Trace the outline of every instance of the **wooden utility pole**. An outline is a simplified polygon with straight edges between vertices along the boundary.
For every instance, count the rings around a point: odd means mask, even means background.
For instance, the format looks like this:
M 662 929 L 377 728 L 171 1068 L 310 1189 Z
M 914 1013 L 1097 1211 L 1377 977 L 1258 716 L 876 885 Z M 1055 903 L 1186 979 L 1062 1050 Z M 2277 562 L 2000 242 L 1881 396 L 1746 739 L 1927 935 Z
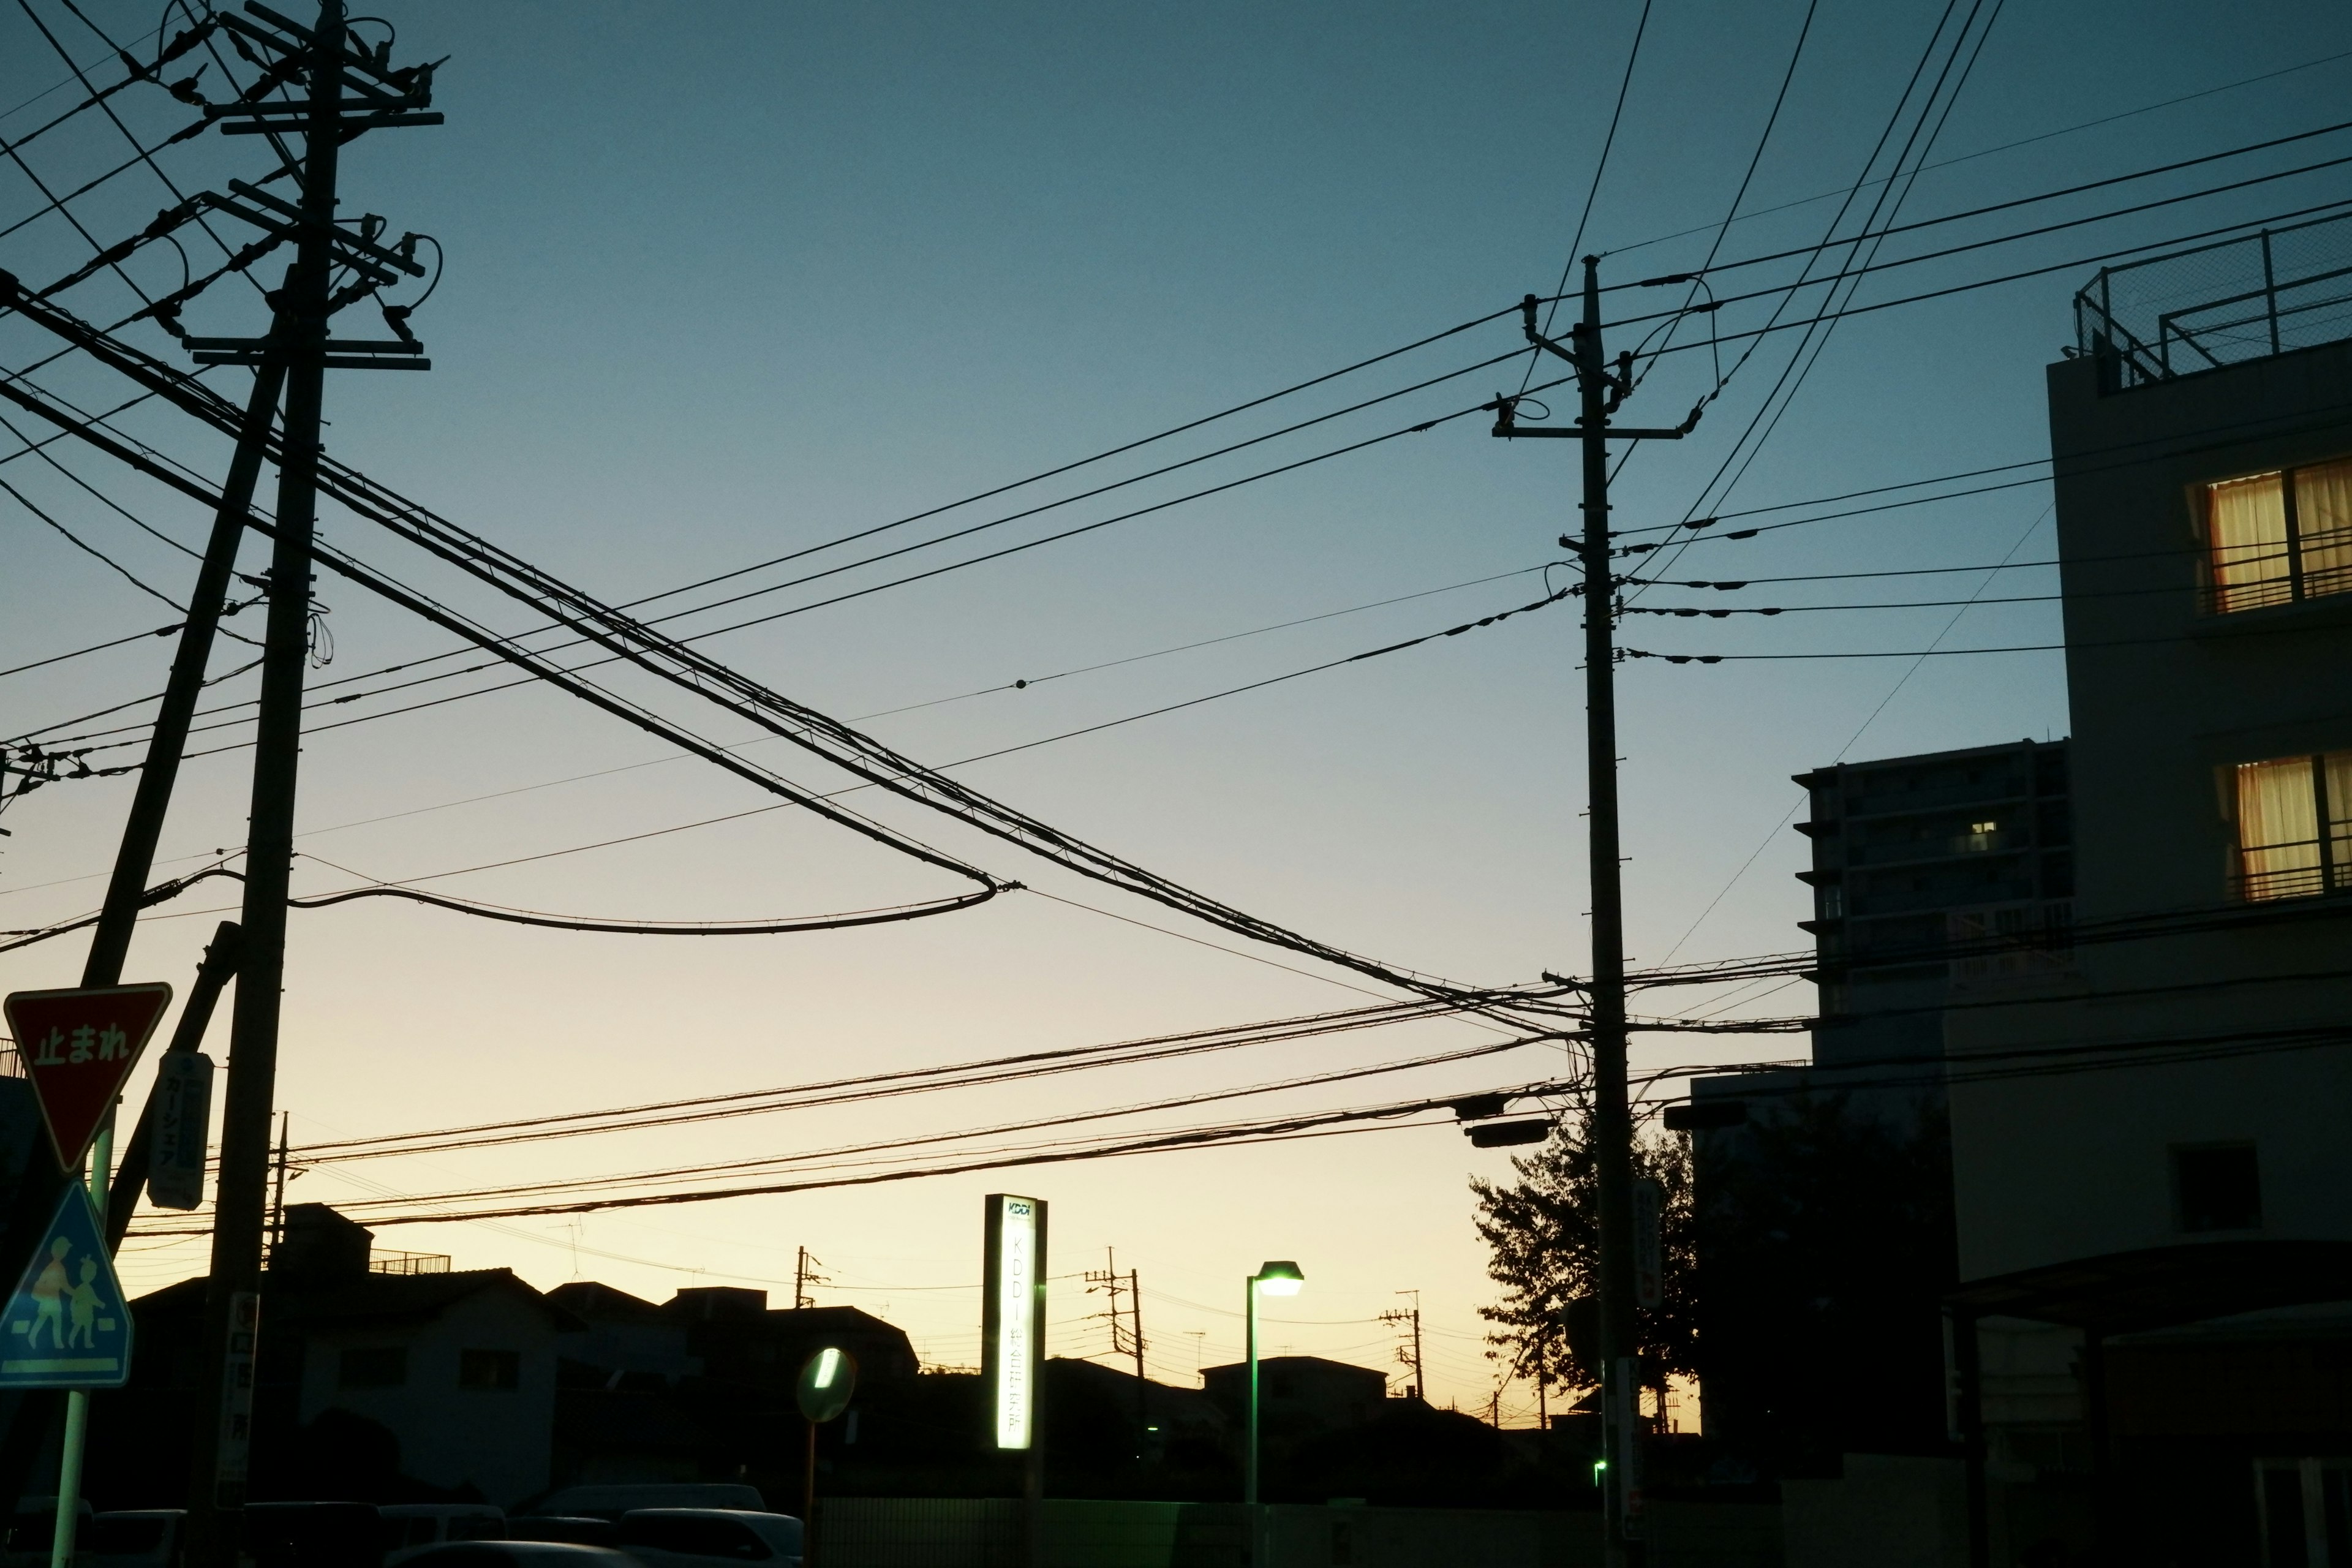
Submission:
M 343 16 L 341 0 L 322 0 L 304 76 L 308 89 L 296 260 L 288 271 L 268 361 L 284 366 L 286 395 L 245 873 L 240 972 L 235 997 L 204 1336 L 208 1398 L 199 1403 L 190 1498 L 193 1562 L 233 1564 L 243 1502 L 251 1392 L 230 1387 L 231 1325 L 240 1295 L 257 1299 L 260 1290 L 301 722 L 301 704 L 310 648 L 310 584 L 340 148 Z
M 1400 1346 L 1398 1357 L 1411 1366 L 1412 1377 L 1412 1394 L 1426 1403 L 1428 1396 L 1423 1358 L 1420 1304 L 1418 1289 L 1396 1292 L 1412 1297 L 1414 1304 L 1409 1309 L 1393 1309 L 1385 1310 L 1379 1315 L 1381 1321 L 1393 1324 L 1409 1324 L 1411 1336 L 1410 1352 Z
M 1583 529 L 1569 544 L 1582 565 L 1587 724 L 1591 971 L 1587 992 L 1592 1072 L 1592 1133 L 1599 1189 L 1600 1336 L 1603 1365 L 1604 1557 L 1613 1568 L 1638 1559 L 1642 1516 L 1638 1349 L 1634 1309 L 1632 1131 L 1628 1096 L 1625 973 L 1614 674 L 1616 603 L 1608 500 L 1609 439 L 1681 438 L 1696 424 L 1697 411 L 1674 429 L 1611 428 L 1607 419 L 1633 391 L 1633 355 L 1624 353 L 1612 370 L 1603 349 L 1597 257 L 1585 257 L 1580 314 L 1566 348 L 1539 331 L 1536 320 L 1542 301 L 1531 294 L 1521 301 L 1525 331 L 1530 344 L 1571 364 L 1580 407 L 1574 427 L 1518 427 L 1515 398 L 1497 398 L 1496 437 L 1574 438 L 1580 445 Z
M 285 382 L 278 469 L 246 860 L 240 945 L 202 1346 L 205 1373 L 192 1447 L 188 1559 L 189 1568 L 233 1568 L 245 1492 L 264 1247 L 270 1196 L 271 1139 L 306 667 L 310 654 L 311 586 L 325 375 L 329 367 L 429 369 L 400 309 L 383 308 L 394 341 L 330 340 L 334 313 L 425 268 L 415 262 L 413 235 L 396 251 L 380 245 L 381 218 L 339 222 L 337 191 L 341 144 L 372 128 L 440 123 L 429 106 L 432 67 L 392 69 L 385 50 L 360 47 L 347 35 L 343 0 L 320 0 L 316 24 L 307 29 L 266 10 L 221 16 L 221 23 L 303 90 L 298 100 L 245 99 L 207 109 L 227 134 L 300 135 L 304 146 L 292 202 L 252 185 L 231 183 L 242 203 L 216 197 L 218 209 L 293 242 L 296 250 L 265 339 L 184 339 L 200 363 L 250 364 Z
M 793 1306 L 795 1310 L 810 1310 L 816 1306 L 809 1288 L 826 1283 L 816 1271 L 821 1266 L 821 1260 L 814 1258 L 805 1247 L 797 1247 L 795 1271 Z

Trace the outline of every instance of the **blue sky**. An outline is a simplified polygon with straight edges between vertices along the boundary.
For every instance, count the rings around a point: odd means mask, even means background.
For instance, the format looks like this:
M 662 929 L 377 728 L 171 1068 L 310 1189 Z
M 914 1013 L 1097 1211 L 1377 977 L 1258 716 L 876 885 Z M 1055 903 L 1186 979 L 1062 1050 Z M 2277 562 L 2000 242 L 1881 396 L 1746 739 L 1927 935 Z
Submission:
M 445 128 L 374 133 L 345 156 L 346 205 L 437 237 L 447 272 L 417 318 L 432 374 L 335 377 L 330 449 L 404 492 L 609 599 L 635 598 L 1002 485 L 1485 315 L 1557 283 L 1608 122 L 1637 6 L 545 5 L 397 5 L 398 58 L 440 57 Z M 379 901 L 298 918 L 281 1090 L 298 1142 L 812 1079 L 1347 1005 L 1339 986 L 1034 896 L 950 919 L 814 937 L 668 942 L 514 930 Z M 947 762 L 1280 674 L 1529 602 L 1573 512 L 1574 458 L 1557 444 L 1492 442 L 1474 417 L 1009 558 L 711 640 L 709 648 L 793 697 L 856 718 L 1509 573 L 1519 576 L 870 721 L 894 746 Z M 976 785 L 1178 879 L 1339 944 L 1457 978 L 1505 982 L 1582 964 L 1580 720 L 1573 611 L 1554 608 L 1453 640 L 974 766 Z M 641 1290 L 783 1277 L 804 1243 L 856 1301 L 901 1321 L 934 1361 L 975 1359 L 979 1193 L 1024 1185 L 1055 1203 L 1056 1268 L 1137 1267 L 1167 1373 L 1237 1352 L 1233 1281 L 1265 1257 L 1297 1257 L 1309 1276 L 1293 1348 L 1383 1363 L 1379 1311 L 1416 1288 L 1448 1344 L 1434 1389 L 1482 1405 L 1492 1385 L 1475 1342 L 1483 1281 L 1465 1181 L 1507 1168 L 1441 1128 L 605 1217 L 390 1229 L 383 1243 Z M 1628 905 L 1636 962 L 1783 950 L 1802 941 L 1790 774 L 1829 761 L 2066 732 L 2056 655 L 1624 667 Z M 2070 128 L 2352 50 L 2352 20 L 2318 4 L 2238 11 L 2117 2 L 2002 12 L 1903 215 L 1929 216 L 2333 122 L 2351 60 L 2336 60 L 2081 131 Z M 510 692 L 317 734 L 305 750 L 301 886 L 315 890 L 538 855 L 760 805 L 751 789 L 549 692 Z M 1845 321 L 1726 508 L 1763 506 L 2034 457 L 2045 449 L 2041 380 L 2091 266 Z M 1695 263 L 1754 149 L 1804 8 L 1658 1 L 1585 237 L 1618 281 Z M 295 1193 L 333 1202 L 356 1174 L 399 1193 L 824 1146 L 1337 1069 L 1475 1042 L 1470 1026 L 1438 1024 L 1223 1058 L 576 1144 L 313 1172 Z M 810 823 L 779 814 L 435 883 L 462 896 L 583 914 L 682 918 L 801 914 L 938 895 L 938 878 Z M 1810 242 L 1857 174 L 1942 7 L 1824 0 L 1726 257 Z M 1741 578 L 2048 559 L 2047 493 L 2029 488 L 1696 548 L 1687 574 Z M 162 622 L 169 614 L 0 497 L 0 668 Z M 8 812 L 0 877 L 6 926 L 32 926 L 92 905 L 129 792 L 121 781 L 46 790 Z M 1258 447 L 908 558 L 917 567 L 1108 516 L 1461 408 L 1517 384 L 1515 361 Z M 1513 348 L 1508 319 L 1226 424 L 885 537 L 912 542 L 1444 374 Z M 2335 171 L 1885 276 L 1864 303 L 2284 210 L 2341 194 Z M 1675 651 L 1878 652 L 1928 647 L 1955 612 L 1926 607 L 1717 623 L 1632 619 L 1626 643 Z M 1781 368 L 1777 344 L 1735 376 L 1692 441 L 1636 454 L 1616 493 L 1621 527 L 1680 520 Z M 141 644 L 0 683 L 9 733 L 156 689 L 167 653 Z M 0 476 L 152 583 L 184 584 L 188 563 L 57 476 L 16 462 Z M 440 649 L 443 637 L 330 581 L 335 679 Z M 1244 1103 L 1330 1105 L 1540 1079 L 1559 1062 L 1537 1052 Z M 245 776 L 238 752 L 191 764 L 164 855 L 236 843 Z M 888 818 L 1047 892 L 1171 928 L 1177 921 L 901 810 Z M 142 926 L 133 977 L 184 978 L 222 900 L 197 891 Z M 332 511 L 326 535 L 513 630 L 529 619 Z M 75 184 L 121 158 L 112 128 L 79 121 L 25 150 L 42 178 Z M 0 109 L 47 89 L 63 72 L 21 16 L 0 19 Z M 1775 604 L 1965 598 L 1986 579 L 1790 584 Z M 134 171 L 73 205 L 101 240 L 131 232 L 169 196 Z M 1946 646 L 2054 642 L 2053 605 L 1973 608 Z M 1711 382 L 1700 353 L 1664 361 L 1625 416 L 1670 425 Z M 87 253 L 54 218 L 0 239 L 0 267 L 44 279 Z M 202 537 L 192 508 L 72 457 L 78 471 L 173 538 Z M 256 144 L 205 137 L 163 155 L 186 189 L 256 170 Z M 2142 200 L 2333 155 L 2326 140 L 2125 190 Z M 79 951 L 67 941 L 0 957 L 8 988 L 68 983 Z M 189 316 L 200 331 L 255 331 L 258 304 L 225 284 Z M 1784 1041 L 1642 1049 L 1650 1066 L 1779 1053 Z M 187 1242 L 134 1256 L 133 1282 L 157 1285 L 202 1265 Z M 222 446 L 155 419 L 142 429 L 216 474 Z M 1108 1343 L 1072 1285 L 1056 1352 Z M 152 94 L 121 100 L 134 128 L 175 128 L 186 113 Z M 152 8 L 99 3 L 89 15 L 124 37 L 153 26 Z M 39 204 L 19 172 L 0 167 L 0 225 Z M 34 3 L 80 58 L 103 53 L 60 7 Z M 1993 595 L 2053 592 L 2047 571 L 2004 574 Z M 69 301 L 94 317 L 123 303 L 101 279 Z M 30 330 L 0 321 L 8 365 L 34 357 Z M 68 365 L 48 384 L 96 400 L 103 382 Z M 63 94 L 0 121 L 18 136 Z M 1802 1011 L 1801 986 L 1756 1007 Z

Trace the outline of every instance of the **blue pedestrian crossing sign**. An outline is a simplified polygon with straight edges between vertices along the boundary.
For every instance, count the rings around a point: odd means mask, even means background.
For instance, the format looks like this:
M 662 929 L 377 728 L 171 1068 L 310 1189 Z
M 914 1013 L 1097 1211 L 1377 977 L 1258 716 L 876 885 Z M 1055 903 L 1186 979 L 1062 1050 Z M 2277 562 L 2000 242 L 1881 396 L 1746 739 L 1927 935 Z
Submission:
M 122 1386 L 129 1376 L 132 1321 L 102 1237 L 100 1219 L 85 1185 L 71 1181 L 46 1234 L 0 1318 L 0 1388 L 97 1388 Z

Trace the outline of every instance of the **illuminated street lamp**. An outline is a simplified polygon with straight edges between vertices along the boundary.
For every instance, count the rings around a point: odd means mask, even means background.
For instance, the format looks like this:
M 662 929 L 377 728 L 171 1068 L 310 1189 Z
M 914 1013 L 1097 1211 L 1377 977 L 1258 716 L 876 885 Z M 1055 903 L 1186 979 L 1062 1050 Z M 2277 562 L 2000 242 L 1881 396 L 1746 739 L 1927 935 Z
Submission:
M 1244 1485 L 1244 1503 L 1255 1506 L 1259 1501 L 1260 1430 L 1259 1359 L 1257 1345 L 1257 1302 L 1259 1296 L 1295 1296 L 1303 1286 L 1304 1275 L 1294 1261 L 1268 1261 L 1245 1280 L 1247 1394 Z

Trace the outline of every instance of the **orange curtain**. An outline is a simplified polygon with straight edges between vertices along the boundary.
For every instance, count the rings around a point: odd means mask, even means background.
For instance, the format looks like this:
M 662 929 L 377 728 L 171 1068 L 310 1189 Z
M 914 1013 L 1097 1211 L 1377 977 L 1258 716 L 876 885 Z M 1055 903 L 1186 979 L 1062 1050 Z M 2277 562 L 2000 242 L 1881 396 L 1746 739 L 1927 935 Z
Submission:
M 2352 751 L 2331 752 L 2324 758 L 2334 884 L 2337 889 L 2352 888 Z
M 2227 613 L 2284 601 L 2292 597 L 2287 553 L 2283 476 L 2274 472 L 2209 486 L 2209 521 L 2217 610 Z
M 2244 897 L 2254 900 L 2297 896 L 2320 891 L 2317 879 L 2320 864 L 2314 770 L 2308 756 L 2240 765 L 2237 769 L 2238 825 Z
M 2310 597 L 2352 591 L 2352 461 L 2341 461 L 2296 470 L 2294 479 L 2300 552 L 2305 582 L 2304 594 Z

